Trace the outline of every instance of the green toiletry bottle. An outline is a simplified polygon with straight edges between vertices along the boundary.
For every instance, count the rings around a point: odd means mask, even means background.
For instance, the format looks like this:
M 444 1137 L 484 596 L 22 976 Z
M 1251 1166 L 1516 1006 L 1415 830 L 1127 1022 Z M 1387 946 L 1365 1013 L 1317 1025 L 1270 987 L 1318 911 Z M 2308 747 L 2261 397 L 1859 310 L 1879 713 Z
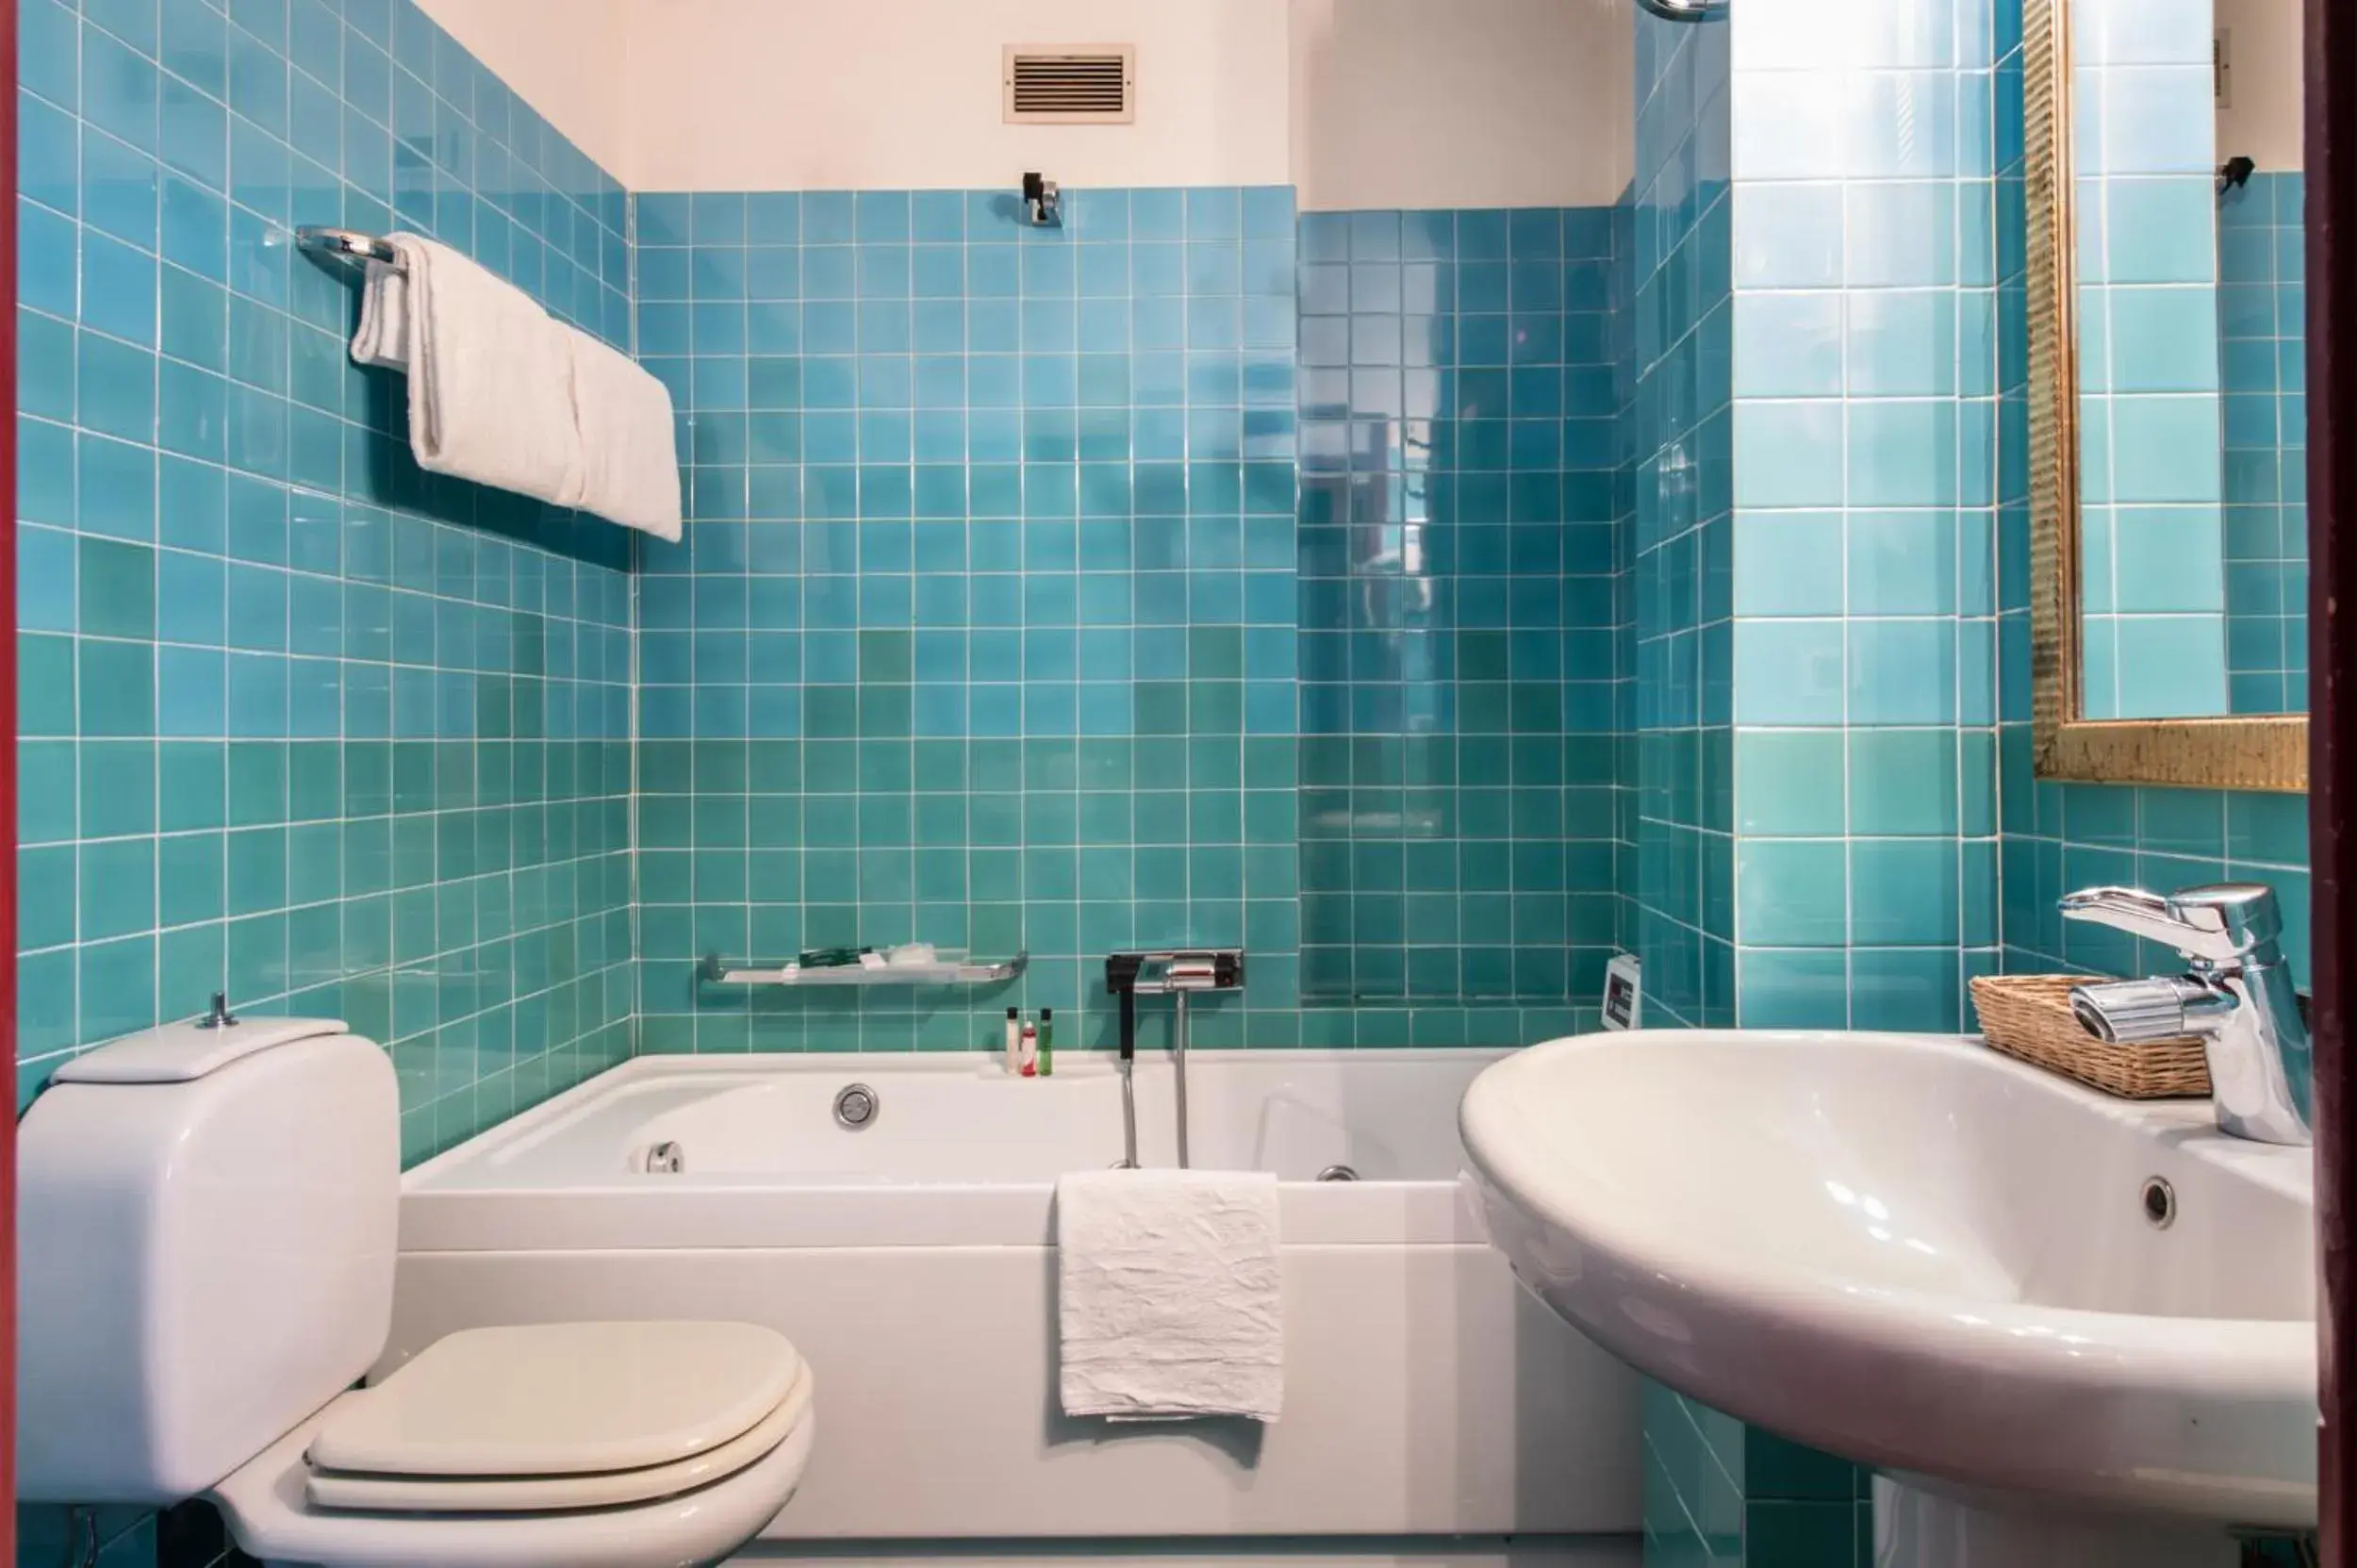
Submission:
M 1036 1037 L 1036 1074 L 1040 1077 L 1053 1076 L 1052 1009 L 1043 1007 L 1039 1015 Z

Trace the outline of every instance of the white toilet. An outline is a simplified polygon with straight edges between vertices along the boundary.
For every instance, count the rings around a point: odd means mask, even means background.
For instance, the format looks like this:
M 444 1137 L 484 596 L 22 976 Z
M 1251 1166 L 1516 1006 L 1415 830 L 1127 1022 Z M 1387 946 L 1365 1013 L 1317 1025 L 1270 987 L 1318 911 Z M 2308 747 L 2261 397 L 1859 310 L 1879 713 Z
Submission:
M 173 1026 L 120 1040 L 63 1065 L 20 1126 L 19 1494 L 27 1501 L 160 1505 L 208 1494 L 242 1550 L 268 1562 L 341 1568 L 688 1568 L 723 1560 L 765 1527 L 791 1498 L 812 1452 L 812 1376 L 792 1345 L 769 1329 L 736 1323 L 568 1323 L 486 1328 L 450 1334 L 367 1390 L 352 1386 L 382 1355 L 391 1317 L 400 1182 L 398 1091 L 386 1052 L 333 1021 L 258 1018 L 212 1029 Z

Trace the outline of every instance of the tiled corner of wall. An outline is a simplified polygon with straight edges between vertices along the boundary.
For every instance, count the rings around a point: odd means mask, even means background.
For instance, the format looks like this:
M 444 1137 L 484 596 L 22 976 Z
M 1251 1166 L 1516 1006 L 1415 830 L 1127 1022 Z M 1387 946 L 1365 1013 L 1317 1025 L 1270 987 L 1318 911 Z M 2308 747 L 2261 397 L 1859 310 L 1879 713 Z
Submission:
M 1620 452 L 1629 491 L 1619 554 L 1629 607 L 1624 635 L 1634 671 L 1626 716 L 1633 727 L 1634 902 L 1627 938 L 1645 962 L 1649 1006 L 1669 1025 L 1725 1025 L 1735 1020 L 1731 557 L 1733 496 L 1730 79 L 1726 24 L 1689 25 L 1640 19 L 1637 36 L 1637 164 L 1630 200 L 1628 377 Z
M 2163 973 L 2184 966 L 2173 950 L 2059 916 L 2057 900 L 2071 889 L 2108 884 L 2136 885 L 2163 890 L 2226 881 L 2251 881 L 2274 886 L 2283 906 L 2285 948 L 2296 976 L 2305 977 L 2310 954 L 2310 889 L 2307 796 L 2297 794 L 2134 787 L 2038 781 L 2033 775 L 2029 726 L 2009 724 L 2003 734 L 2004 968 L 2015 973 L 2069 969 L 2118 974 Z
M 2006 120 L 1996 122 L 1999 255 L 2000 481 L 1999 533 L 2002 967 L 2008 972 L 2072 970 L 2124 974 L 2162 973 L 2181 966 L 2176 953 L 2059 916 L 2058 900 L 2070 889 L 2113 883 L 2168 889 L 2228 878 L 2270 883 L 2282 897 L 2294 971 L 2304 973 L 2309 955 L 2308 801 L 2301 795 L 2043 782 L 2036 777 L 2031 722 L 2026 266 L 2020 143 Z M 2300 345 L 2281 338 L 2301 316 L 2278 257 L 2299 254 L 2278 232 L 2284 185 L 2225 206 L 2217 261 L 2235 273 L 2234 292 L 2218 291 L 2219 317 L 2199 323 L 2197 349 L 2217 358 L 2242 403 L 2228 426 L 2225 472 L 2230 627 L 2237 563 L 2258 566 L 2278 597 L 2254 596 L 2269 609 L 2297 614 L 2300 597 L 2280 598 L 2294 549 L 2305 554 L 2304 479 L 2299 455 L 2274 446 L 2302 429 Z M 2198 25 L 2205 62 L 2208 10 L 2139 11 L 2163 35 L 2189 41 Z M 2199 119 L 2209 124 L 2206 68 L 2198 85 L 2174 65 L 2159 71 L 2156 84 L 2181 105 L 2200 95 Z M 2185 232 L 2209 246 L 2214 189 L 2205 175 L 2198 196 L 2182 192 Z M 2020 51 L 1999 48 L 2000 102 L 2019 103 Z M 2270 651 L 2250 668 L 2271 681 L 2267 659 L 2285 651 L 2283 624 L 2265 624 L 2245 635 Z M 1996 14 L 2018 44 L 2019 0 L 2005 0 Z
M 2090 718 L 2229 712 L 2225 585 L 2222 572 L 2221 404 L 2217 345 L 2218 260 L 2212 68 L 2212 8 L 2207 0 L 2087 0 L 2072 9 L 2079 291 L 2085 693 Z
M 987 1047 L 1006 1003 L 1054 1007 L 1093 1044 L 1113 1027 L 1096 966 L 1109 950 L 1187 942 L 1241 943 L 1251 955 L 1244 998 L 1207 1010 L 1196 1038 L 1217 1044 L 1496 1044 L 1568 1032 L 1598 984 L 1611 938 L 1608 223 L 1600 212 L 1295 214 L 1286 188 L 1068 190 L 1063 229 L 1030 227 L 1003 191 L 640 195 L 639 349 L 685 411 L 694 487 L 687 541 L 649 550 L 641 590 L 640 815 L 647 1044 L 656 1049 Z M 911 940 L 1031 958 L 1020 984 L 971 999 L 729 995 L 695 978 L 701 955 L 780 957 L 812 945 Z
M 2305 180 L 2297 171 L 2261 173 L 2220 199 L 2218 328 L 2224 415 L 2224 564 L 2229 711 L 2239 715 L 2304 712 L 2308 705 L 2306 583 L 2307 565 L 2304 235 Z
M 1648 1564 L 1739 1563 L 1747 1568 L 1869 1568 L 1875 1559 L 1869 1470 L 1779 1438 L 1647 1380 L 1642 1388 L 1645 1558 Z
M 988 1045 L 1004 1005 L 1053 1006 L 1088 1041 L 1110 1026 L 1096 962 L 1112 949 L 1190 941 L 1243 943 L 1254 955 L 1243 1005 L 1207 1008 L 1196 1037 L 1224 1045 L 1297 1037 L 1294 209 L 1289 188 L 1067 191 L 1063 229 L 1030 227 L 1008 192 L 871 191 L 638 196 L 640 355 L 673 389 L 691 433 L 692 520 L 683 545 L 650 549 L 641 587 L 641 761 L 646 1040 L 651 1050 Z M 693 978 L 700 954 L 778 957 L 813 945 L 914 941 L 1031 958 L 1020 985 L 974 998 L 727 996 Z
M 226 10 L 202 0 L 25 0 L 20 10 L 20 1101 L 69 1053 L 122 1032 L 197 1014 L 218 990 L 239 1011 L 331 1013 L 388 1045 L 402 1080 L 404 1153 L 421 1157 L 630 1051 L 629 707 L 632 608 L 621 532 L 420 474 L 407 454 L 398 381 L 351 365 L 344 344 L 356 306 L 355 273 L 297 254 L 289 231 L 302 222 L 426 231 L 473 254 L 569 319 L 626 342 L 629 252 L 621 190 L 407 0 L 244 0 Z
M 1598 996 L 1613 943 L 1613 419 L 1609 208 L 1311 212 L 1301 224 L 1301 963 L 1304 1004 L 1570 1008 Z
M 1995 516 L 1998 500 L 1995 163 L 1986 130 L 1996 115 L 1995 39 L 1986 8 L 1926 0 L 1866 26 L 1854 6 L 1733 17 L 1735 520 L 1733 548 L 1736 903 L 1740 1021 L 1747 1027 L 1819 1026 L 1951 1031 L 1963 1027 L 1966 980 L 1997 965 L 1998 910 Z

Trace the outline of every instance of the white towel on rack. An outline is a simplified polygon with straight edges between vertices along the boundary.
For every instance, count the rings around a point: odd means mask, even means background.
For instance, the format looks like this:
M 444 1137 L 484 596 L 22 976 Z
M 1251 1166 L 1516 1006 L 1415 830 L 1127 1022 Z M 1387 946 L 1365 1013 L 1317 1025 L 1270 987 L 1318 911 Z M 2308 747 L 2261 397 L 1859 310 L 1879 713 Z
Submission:
M 1067 1415 L 1147 1420 L 1228 1415 L 1273 1423 L 1280 1413 L 1283 1386 L 1283 1334 L 1277 1180 L 1267 1173 L 1151 1170 L 1077 1173 L 1061 1178 L 1057 1193 L 1061 1338 L 1061 1400 Z
M 682 536 L 682 494 L 672 401 L 662 382 L 623 355 L 588 335 L 569 329 L 573 354 L 572 383 L 580 442 L 582 486 L 570 502 L 605 519 L 675 543 Z
M 372 259 L 366 263 L 359 323 L 351 347 L 352 358 L 361 366 L 406 371 L 408 366 L 407 278 L 399 268 Z
M 373 313 L 364 298 L 362 329 L 354 340 L 354 356 L 365 363 L 404 365 L 409 372 L 408 421 L 412 451 L 421 468 L 569 505 L 584 488 L 580 436 L 573 403 L 573 348 L 569 332 L 521 291 L 448 247 L 411 234 L 388 236 L 405 272 L 404 288 L 375 287 Z

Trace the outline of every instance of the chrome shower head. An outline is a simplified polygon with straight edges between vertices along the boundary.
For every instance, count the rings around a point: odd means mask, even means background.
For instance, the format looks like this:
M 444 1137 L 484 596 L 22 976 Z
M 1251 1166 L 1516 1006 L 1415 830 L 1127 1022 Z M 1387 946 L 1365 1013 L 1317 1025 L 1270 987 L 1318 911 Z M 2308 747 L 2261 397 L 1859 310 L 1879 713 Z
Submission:
M 1636 0 L 1640 8 L 1653 15 L 1669 21 L 1693 23 L 1721 19 L 1726 14 L 1728 0 Z

